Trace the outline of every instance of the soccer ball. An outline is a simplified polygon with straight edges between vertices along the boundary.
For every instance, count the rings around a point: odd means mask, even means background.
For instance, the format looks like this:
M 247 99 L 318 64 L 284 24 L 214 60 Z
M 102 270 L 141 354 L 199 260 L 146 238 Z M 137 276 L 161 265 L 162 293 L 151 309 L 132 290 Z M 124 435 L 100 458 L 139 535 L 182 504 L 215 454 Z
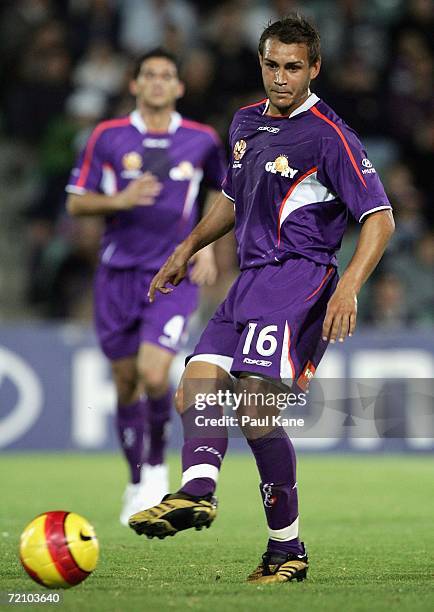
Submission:
M 39 515 L 27 525 L 21 536 L 20 545 L 20 559 L 24 568 L 31 578 L 41 585 L 50 588 L 68 588 L 78 584 L 87 578 L 96 567 L 99 551 L 99 545 L 94 529 L 87 520 L 77 514 L 63 511 L 51 511 Z

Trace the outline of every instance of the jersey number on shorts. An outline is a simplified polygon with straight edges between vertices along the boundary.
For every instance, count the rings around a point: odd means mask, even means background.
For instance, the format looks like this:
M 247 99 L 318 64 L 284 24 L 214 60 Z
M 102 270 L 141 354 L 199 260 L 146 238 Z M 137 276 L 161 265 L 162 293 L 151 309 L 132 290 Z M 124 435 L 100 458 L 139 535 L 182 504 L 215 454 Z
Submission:
M 185 318 L 181 315 L 175 315 L 165 323 L 163 330 L 163 335 L 159 336 L 159 341 L 162 345 L 173 349 L 177 347 L 179 341 L 183 331 Z
M 277 332 L 278 328 L 277 325 L 269 325 L 264 327 L 260 330 L 256 340 L 256 350 L 258 354 L 265 357 L 273 355 L 277 348 L 278 343 L 276 338 L 272 334 L 272 332 Z M 250 352 L 251 345 L 256 332 L 257 323 L 249 323 L 249 328 L 246 337 L 243 349 L 243 354 L 246 355 Z

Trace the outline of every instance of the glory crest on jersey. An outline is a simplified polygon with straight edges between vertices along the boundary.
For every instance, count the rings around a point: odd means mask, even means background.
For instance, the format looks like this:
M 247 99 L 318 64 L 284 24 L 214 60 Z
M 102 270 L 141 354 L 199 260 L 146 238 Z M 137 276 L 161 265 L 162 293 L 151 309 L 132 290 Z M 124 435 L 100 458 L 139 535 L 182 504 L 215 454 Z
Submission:
M 274 174 L 278 173 L 283 177 L 292 179 L 300 171 L 289 166 L 288 158 L 284 155 L 279 155 L 274 161 L 270 161 L 265 164 L 265 170 Z

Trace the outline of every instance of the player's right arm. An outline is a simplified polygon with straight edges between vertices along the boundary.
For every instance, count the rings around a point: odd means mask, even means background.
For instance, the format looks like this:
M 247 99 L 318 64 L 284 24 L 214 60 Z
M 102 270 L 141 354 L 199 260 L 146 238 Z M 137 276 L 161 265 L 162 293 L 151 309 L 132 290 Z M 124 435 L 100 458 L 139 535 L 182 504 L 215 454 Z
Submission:
M 233 202 L 222 193 L 217 196 L 213 204 L 207 213 L 184 241 L 180 243 L 173 253 L 152 280 L 148 294 L 150 302 L 153 302 L 156 289 L 162 293 L 169 293 L 173 289 L 165 286 L 168 282 L 176 287 L 187 274 L 187 265 L 190 258 L 199 250 L 215 241 L 227 233 L 233 228 L 235 221 L 235 214 Z
M 155 199 L 161 191 L 162 186 L 155 175 L 149 172 L 145 172 L 141 177 L 130 182 L 126 188 L 112 195 L 107 195 L 92 191 L 86 191 L 81 194 L 69 193 L 66 204 L 68 212 L 73 216 L 92 215 L 105 215 L 114 213 L 123 210 L 127 210 L 138 205 L 146 206 L 154 204 Z

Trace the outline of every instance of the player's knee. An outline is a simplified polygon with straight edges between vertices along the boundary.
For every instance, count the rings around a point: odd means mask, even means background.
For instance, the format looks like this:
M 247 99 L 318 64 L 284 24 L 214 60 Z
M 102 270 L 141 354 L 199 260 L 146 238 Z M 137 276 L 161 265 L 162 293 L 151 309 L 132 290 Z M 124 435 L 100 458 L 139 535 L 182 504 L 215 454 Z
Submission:
M 130 377 L 127 376 L 123 377 L 117 377 L 115 380 L 116 387 L 118 400 L 121 405 L 129 405 L 135 402 L 137 398 L 137 381 L 135 377 Z
M 185 410 L 183 395 L 182 385 L 179 385 L 176 391 L 174 398 L 174 402 L 175 408 L 178 413 L 178 414 L 182 414 Z
M 236 396 L 244 399 L 240 404 L 238 411 L 238 416 L 247 416 L 251 418 L 258 418 L 260 415 L 263 402 L 262 400 L 263 388 L 263 380 L 256 378 L 247 376 L 237 379 L 235 387 Z
M 158 396 L 163 395 L 167 391 L 168 385 L 168 377 L 167 372 L 157 368 L 141 367 L 139 370 L 140 381 L 146 394 L 150 396 Z

